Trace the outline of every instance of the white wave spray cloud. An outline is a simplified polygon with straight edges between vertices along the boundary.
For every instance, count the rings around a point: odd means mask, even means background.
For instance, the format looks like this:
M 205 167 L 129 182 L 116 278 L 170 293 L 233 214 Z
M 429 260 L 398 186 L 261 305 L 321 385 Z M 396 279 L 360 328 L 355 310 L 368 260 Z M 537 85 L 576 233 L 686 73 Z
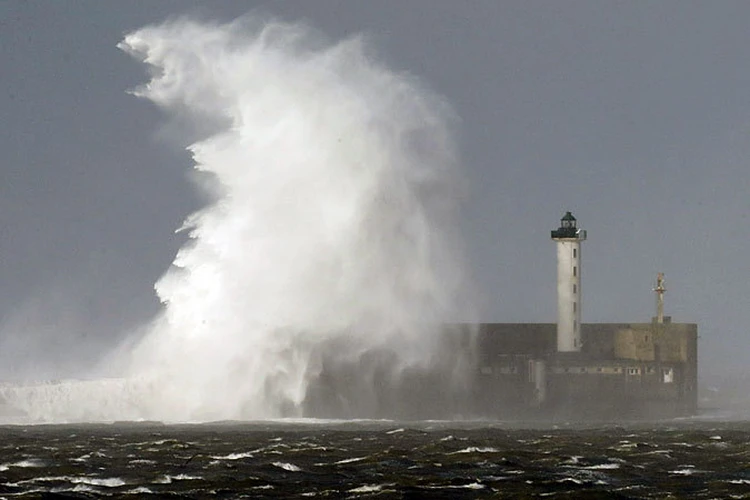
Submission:
M 133 351 L 129 375 L 150 390 L 136 405 L 142 419 L 195 420 L 274 417 L 300 411 L 310 379 L 321 371 L 319 355 L 324 345 L 338 345 L 336 356 L 354 359 L 368 350 L 387 348 L 397 353 L 403 367 L 429 363 L 441 325 L 470 315 L 457 215 L 464 188 L 450 125 L 455 120 L 447 104 L 413 77 L 392 71 L 375 57 L 362 36 L 331 43 L 306 26 L 246 17 L 226 24 L 179 19 L 129 33 L 118 47 L 150 67 L 152 79 L 133 92 L 180 120 L 189 120 L 195 130 L 211 130 L 189 147 L 196 168 L 209 182 L 213 200 L 184 222 L 190 238 L 155 288 L 165 308 Z

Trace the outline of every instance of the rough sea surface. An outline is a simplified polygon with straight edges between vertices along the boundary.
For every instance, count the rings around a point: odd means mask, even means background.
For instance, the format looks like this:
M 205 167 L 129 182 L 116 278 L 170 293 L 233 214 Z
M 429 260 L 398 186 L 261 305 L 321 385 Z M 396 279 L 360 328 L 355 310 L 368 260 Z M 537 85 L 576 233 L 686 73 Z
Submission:
M 646 425 L 561 426 L 544 428 L 516 423 L 394 422 L 383 421 L 327 422 L 221 423 L 193 425 L 163 425 L 158 423 L 36 426 L 6 426 L 0 428 L 0 497 L 7 498 L 401 498 L 750 498 L 750 423 L 675 422 Z

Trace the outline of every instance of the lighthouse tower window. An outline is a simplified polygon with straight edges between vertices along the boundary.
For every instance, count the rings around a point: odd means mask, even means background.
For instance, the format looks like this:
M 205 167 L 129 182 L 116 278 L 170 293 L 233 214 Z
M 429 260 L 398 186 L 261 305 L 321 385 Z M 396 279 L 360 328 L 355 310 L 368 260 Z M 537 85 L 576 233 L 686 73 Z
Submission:
M 577 249 L 574 248 L 573 251 L 573 258 L 576 258 L 577 256 Z
M 573 275 L 574 277 L 577 276 L 577 266 L 574 266 L 573 269 Z

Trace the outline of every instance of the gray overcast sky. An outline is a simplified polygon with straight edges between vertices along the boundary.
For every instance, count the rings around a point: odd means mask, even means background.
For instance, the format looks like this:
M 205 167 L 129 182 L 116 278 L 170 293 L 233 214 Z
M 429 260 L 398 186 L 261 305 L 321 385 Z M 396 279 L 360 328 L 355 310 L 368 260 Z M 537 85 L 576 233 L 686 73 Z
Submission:
M 0 7 L 0 316 L 8 346 L 14 336 L 28 337 L 27 358 L 84 352 L 92 359 L 124 331 L 152 316 L 158 307 L 151 285 L 169 265 L 182 239 L 173 233 L 187 213 L 201 205 L 188 179 L 190 159 L 164 126 L 164 117 L 152 106 L 125 93 L 147 79 L 143 67 L 115 48 L 125 33 L 171 15 L 190 13 L 226 21 L 255 7 L 288 20 L 305 20 L 335 39 L 359 32 L 369 33 L 382 57 L 397 69 L 416 75 L 451 102 L 461 119 L 459 139 L 472 197 L 466 207 L 464 228 L 477 286 L 482 292 L 484 321 L 555 321 L 555 249 L 548 236 L 565 210 L 572 210 L 590 236 L 584 247 L 584 317 L 587 322 L 648 322 L 654 311 L 652 288 L 657 270 L 667 273 L 667 311 L 676 321 L 699 322 L 703 380 L 749 365 L 750 267 L 748 256 L 750 133 L 750 2 L 500 1 L 411 0 L 349 1 L 231 1 L 27 2 L 3 0 Z

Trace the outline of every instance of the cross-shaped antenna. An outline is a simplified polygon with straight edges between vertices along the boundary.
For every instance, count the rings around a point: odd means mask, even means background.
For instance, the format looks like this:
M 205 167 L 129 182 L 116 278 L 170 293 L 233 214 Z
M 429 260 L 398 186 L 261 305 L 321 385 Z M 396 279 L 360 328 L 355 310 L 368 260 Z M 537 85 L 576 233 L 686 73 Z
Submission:
M 656 317 L 657 323 L 663 323 L 664 319 L 664 294 L 667 290 L 664 284 L 664 273 L 659 272 L 657 275 L 657 282 L 656 286 L 653 290 L 656 294 Z

